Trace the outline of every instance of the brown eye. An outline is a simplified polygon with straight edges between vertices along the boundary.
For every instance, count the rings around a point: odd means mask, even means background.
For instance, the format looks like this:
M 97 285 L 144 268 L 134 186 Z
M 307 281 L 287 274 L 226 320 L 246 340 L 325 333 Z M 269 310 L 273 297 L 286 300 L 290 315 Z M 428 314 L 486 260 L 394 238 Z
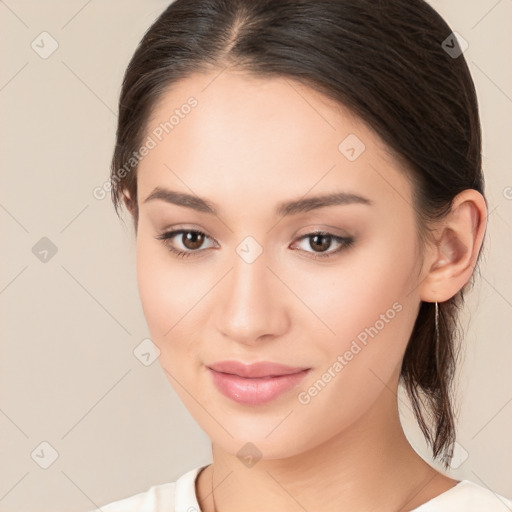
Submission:
M 318 231 L 301 236 L 298 240 L 300 242 L 307 240 L 307 245 L 312 251 L 305 248 L 298 248 L 303 252 L 309 253 L 315 259 L 329 258 L 353 246 L 355 240 L 351 237 L 342 237 L 326 232 Z M 333 243 L 339 247 L 334 250 L 329 250 L 333 244 Z
M 190 231 L 182 233 L 182 242 L 185 248 L 192 250 L 195 250 L 200 248 L 204 241 L 204 234 L 200 232 L 196 231 Z
M 328 250 L 330 246 L 332 241 L 332 235 L 314 234 L 309 236 L 311 248 L 317 249 L 321 252 Z
M 201 249 L 206 239 L 210 239 L 210 237 L 201 231 L 189 229 L 180 229 L 162 233 L 155 238 L 162 241 L 169 251 L 182 258 L 192 256 L 204 252 L 205 248 Z M 214 244 L 206 247 L 207 248 L 212 248 L 215 244 Z

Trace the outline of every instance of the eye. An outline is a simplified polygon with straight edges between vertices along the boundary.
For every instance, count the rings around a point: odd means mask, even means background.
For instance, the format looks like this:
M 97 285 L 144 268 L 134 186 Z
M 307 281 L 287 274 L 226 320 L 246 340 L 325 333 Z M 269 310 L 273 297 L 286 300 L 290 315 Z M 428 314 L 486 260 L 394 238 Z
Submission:
M 204 233 L 198 230 L 182 229 L 162 233 L 155 238 L 163 241 L 164 245 L 173 253 L 182 258 L 191 256 L 194 252 L 200 252 L 198 249 L 200 248 L 206 239 L 211 239 Z M 177 235 L 181 235 L 178 239 L 180 242 L 183 249 L 175 247 L 171 242 Z
M 323 231 L 317 231 L 302 236 L 297 240 L 301 241 L 309 239 L 309 246 L 315 250 L 309 251 L 305 250 L 305 252 L 312 253 L 314 259 L 326 259 L 331 257 L 352 246 L 354 242 L 353 237 L 342 237 Z M 328 252 L 327 251 L 331 246 L 333 241 L 338 245 L 338 249 Z M 317 248 L 319 252 L 316 251 Z

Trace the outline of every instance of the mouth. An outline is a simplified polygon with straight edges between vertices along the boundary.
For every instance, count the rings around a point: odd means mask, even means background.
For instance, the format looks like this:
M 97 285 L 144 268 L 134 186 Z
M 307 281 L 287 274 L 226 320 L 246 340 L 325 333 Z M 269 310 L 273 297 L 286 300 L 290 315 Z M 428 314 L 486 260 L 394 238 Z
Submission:
M 237 403 L 241 404 L 254 406 L 268 403 L 297 387 L 312 368 L 300 369 L 292 369 L 288 367 L 288 373 L 282 373 L 276 374 L 276 370 L 270 373 L 268 369 L 264 370 L 260 369 L 257 371 L 265 374 L 258 376 L 242 376 L 238 374 L 217 371 L 211 367 L 207 367 L 208 371 L 217 390 L 226 397 Z M 283 372 L 282 367 L 278 372 Z M 253 369 L 253 373 L 258 373 Z
M 248 364 L 238 361 L 222 361 L 206 366 L 211 370 L 218 372 L 237 376 L 245 378 L 258 378 L 279 377 L 298 373 L 311 368 L 303 367 L 293 367 L 269 361 L 264 361 Z

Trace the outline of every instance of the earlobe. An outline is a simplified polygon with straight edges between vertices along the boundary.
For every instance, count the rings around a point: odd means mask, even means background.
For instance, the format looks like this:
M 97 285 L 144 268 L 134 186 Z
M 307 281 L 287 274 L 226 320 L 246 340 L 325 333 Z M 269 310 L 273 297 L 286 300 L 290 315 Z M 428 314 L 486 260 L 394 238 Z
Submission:
M 451 211 L 442 221 L 441 225 L 438 229 L 435 246 L 431 246 L 431 256 L 428 263 L 430 267 L 427 271 L 427 275 L 422 282 L 420 292 L 421 299 L 426 302 L 443 302 L 448 300 L 458 293 L 470 279 L 473 273 L 481 247 L 486 227 L 487 210 L 485 200 L 479 192 L 471 188 L 460 193 L 453 202 Z

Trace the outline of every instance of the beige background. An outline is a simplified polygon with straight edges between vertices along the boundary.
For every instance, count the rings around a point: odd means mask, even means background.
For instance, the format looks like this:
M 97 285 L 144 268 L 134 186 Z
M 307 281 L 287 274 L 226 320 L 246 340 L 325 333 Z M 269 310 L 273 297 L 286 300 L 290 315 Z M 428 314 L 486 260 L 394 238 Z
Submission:
M 0 276 L 1 338 L 0 379 L 0 512 L 87 511 L 99 505 L 140 492 L 155 484 L 172 481 L 191 468 L 210 461 L 209 441 L 178 399 L 157 362 L 147 367 L 132 352 L 149 335 L 139 302 L 135 276 L 134 239 L 129 222 L 125 226 L 116 218 L 108 196 L 102 200 L 94 199 L 92 190 L 106 181 L 114 138 L 117 101 L 122 75 L 140 37 L 169 2 L 161 0 L 70 0 L 66 1 L 0 0 L 0 45 L 1 173 L 0 206 L 2 261 Z M 484 160 L 490 215 L 482 272 L 462 319 L 467 331 L 467 351 L 460 377 L 460 416 L 457 457 L 451 474 L 458 479 L 466 478 L 506 496 L 512 497 L 512 396 L 510 319 L 512 315 L 512 177 L 510 166 L 512 103 L 512 72 L 510 67 L 512 2 L 508 0 L 437 0 L 430 2 L 469 44 L 465 53 L 478 89 L 484 133 Z M 428 459 L 428 454 L 404 401 L 404 425 L 413 444 Z M 32 41 L 39 52 L 51 50 L 50 36 L 38 36 L 45 30 L 58 44 L 57 50 L 45 59 L 31 47 Z M 37 243 L 46 236 L 58 250 L 54 256 Z M 54 449 L 59 456 L 51 465 Z

